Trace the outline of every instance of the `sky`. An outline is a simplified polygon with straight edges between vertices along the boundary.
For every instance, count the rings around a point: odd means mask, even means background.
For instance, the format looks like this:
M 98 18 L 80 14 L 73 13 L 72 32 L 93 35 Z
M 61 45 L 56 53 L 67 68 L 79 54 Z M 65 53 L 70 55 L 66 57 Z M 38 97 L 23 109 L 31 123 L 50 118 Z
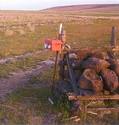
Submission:
M 119 0 L 0 0 L 0 10 L 39 10 L 51 7 L 59 6 L 68 5 L 86 4 L 119 4 Z

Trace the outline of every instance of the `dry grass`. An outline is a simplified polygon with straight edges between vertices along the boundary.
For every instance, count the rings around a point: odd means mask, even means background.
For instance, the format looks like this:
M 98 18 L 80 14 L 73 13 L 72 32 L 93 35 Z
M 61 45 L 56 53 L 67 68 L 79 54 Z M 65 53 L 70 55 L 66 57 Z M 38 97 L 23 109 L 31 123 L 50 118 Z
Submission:
M 112 26 L 116 26 L 118 30 L 119 28 L 118 20 L 114 19 L 96 19 L 85 17 L 80 17 L 83 15 L 88 16 L 86 15 L 91 15 L 90 14 L 75 12 L 63 12 L 65 11 L 55 13 L 54 11 L 52 12 L 48 11 L 36 12 L 20 12 L 10 11 L 12 12 L 7 11 L 3 12 L 1 10 L 0 14 L 1 16 L 0 25 L 1 29 L 0 36 L 0 56 L 3 57 L 14 55 L 18 55 L 31 51 L 35 51 L 39 49 L 43 48 L 43 43 L 44 39 L 49 37 L 54 38 L 57 36 L 58 28 L 60 22 L 63 22 L 67 33 L 67 42 L 72 43 L 70 44 L 74 47 L 78 45 L 78 47 L 92 46 L 97 47 L 101 46 L 102 47 L 101 45 L 107 46 L 110 41 L 111 30 Z M 98 13 L 94 12 L 90 11 L 92 12 L 89 13 L 94 14 L 93 16 L 105 15 L 105 12 Z M 111 16 L 113 16 L 112 13 L 107 13 Z M 119 33 L 117 33 L 117 40 L 119 39 L 118 36 Z
M 118 31 L 119 27 L 118 20 L 111 20 L 95 19 L 92 24 L 87 24 L 88 20 L 88 18 L 86 22 L 86 23 L 82 21 L 84 24 L 78 22 L 78 21 L 66 23 L 64 21 L 64 26 L 67 33 L 67 42 L 73 46 L 71 47 L 80 47 L 80 48 L 88 46 L 89 47 L 101 47 L 108 46 L 110 42 L 111 38 L 111 30 L 112 26 L 116 26 L 117 28 L 117 43 L 119 40 L 119 33 Z M 28 27 L 15 31 L 14 32 L 16 33 L 12 34 L 11 35 L 11 30 L 9 30 L 10 32 L 6 37 L 3 33 L 0 33 L 0 56 L 3 57 L 14 55 L 18 55 L 29 52 L 35 51 L 43 48 L 43 43 L 46 37 L 47 38 L 56 38 L 58 30 L 59 23 L 57 24 L 52 24 L 50 25 L 46 24 L 42 26 L 37 26 L 37 27 L 34 32 L 30 32 L 32 31 L 26 28 Z
M 57 35 L 59 23 L 63 21 L 67 36 L 67 41 L 72 47 L 77 48 L 91 47 L 104 49 L 108 47 L 111 37 L 111 30 L 112 26 L 117 26 L 117 44 L 119 44 L 119 21 L 111 19 L 96 19 L 82 18 L 79 16 L 84 14 L 68 12 L 70 13 L 64 12 L 60 13 L 38 12 L 10 12 L 12 13 L 6 12 L 1 12 L 0 15 L 2 15 L 0 22 L 0 26 L 2 29 L 0 32 L 0 57 L 5 57 L 23 54 L 28 52 L 32 52 L 43 49 L 43 42 L 45 38 L 55 38 Z M 29 123 L 31 125 L 35 122 L 41 123 L 47 113 L 53 113 L 57 114 L 57 109 L 55 109 L 48 103 L 47 98 L 51 95 L 49 87 L 41 88 L 34 88 L 34 83 L 41 84 L 49 82 L 51 77 L 51 71 L 42 75 L 36 77 L 31 80 L 33 86 L 29 88 L 24 88 L 12 93 L 4 103 L 3 102 L 4 108 L 0 105 L 0 123 L 5 120 L 9 122 L 9 124 L 20 124 L 24 125 Z M 52 54 L 46 53 L 40 55 L 31 57 L 11 64 L 1 65 L 0 72 L 1 77 L 8 75 L 11 71 L 15 71 L 18 69 L 26 69 L 38 64 L 36 63 L 48 57 Z M 6 35 L 3 33 L 8 32 L 6 29 L 10 30 Z M 104 15 L 104 13 L 100 13 L 99 15 Z M 10 33 L 11 30 L 15 34 Z M 94 16 L 98 15 L 96 12 Z
M 14 35 L 14 31 L 12 30 L 7 29 L 5 32 L 5 36 L 8 37 L 12 37 Z

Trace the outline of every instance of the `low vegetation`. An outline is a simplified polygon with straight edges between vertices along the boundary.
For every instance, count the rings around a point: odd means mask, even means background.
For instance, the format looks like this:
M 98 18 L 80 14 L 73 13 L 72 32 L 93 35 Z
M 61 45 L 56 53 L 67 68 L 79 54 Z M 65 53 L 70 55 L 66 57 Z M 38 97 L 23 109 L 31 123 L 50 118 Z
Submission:
M 6 16 L 10 18 L 6 19 L 4 12 L 1 12 L 2 17 L 0 23 L 0 58 L 4 58 L 13 57 L 17 55 L 23 55 L 30 52 L 35 52 L 41 50 L 42 52 L 39 54 L 33 55 L 24 59 L 13 62 L 2 64 L 0 66 L 0 78 L 9 76 L 11 72 L 15 72 L 19 70 L 26 70 L 35 67 L 39 62 L 53 57 L 53 54 L 48 51 L 43 51 L 44 45 L 43 47 L 43 43 L 46 38 L 57 38 L 58 32 L 58 25 L 62 22 L 67 34 L 67 43 L 71 45 L 72 48 L 100 48 L 104 50 L 108 48 L 111 38 L 111 32 L 112 26 L 116 26 L 117 30 L 117 45 L 119 45 L 119 31 L 118 33 L 119 26 L 119 22 L 117 19 L 89 18 L 87 16 L 105 16 L 105 15 L 109 17 L 114 16 L 118 16 L 118 13 L 108 13 L 100 12 L 102 13 L 97 12 L 93 13 L 92 12 L 88 13 L 84 13 L 74 12 L 76 13 L 68 12 L 63 12 L 53 13 L 45 11 L 46 12 L 34 12 L 28 13 L 30 12 L 22 13 L 24 12 L 13 14 L 12 11 L 9 15 L 6 11 Z M 31 125 L 36 125 L 40 123 L 41 125 L 46 122 L 51 121 L 51 123 L 57 124 L 62 121 L 67 121 L 68 111 L 62 108 L 59 110 L 56 106 L 52 106 L 49 102 L 48 99 L 51 95 L 50 87 L 52 78 L 52 71 L 48 69 L 39 75 L 34 77 L 30 79 L 29 84 L 27 87 L 17 90 L 9 95 L 4 102 L 1 102 L 0 107 L 0 124 L 7 124 L 11 125 L 15 124 L 24 125 L 28 124 Z M 79 16 L 86 16 L 83 18 Z M 104 123 L 104 125 L 108 124 L 106 123 L 104 122 Z M 110 115 L 110 120 L 112 117 Z M 51 119 L 49 121 L 49 116 Z M 88 123 L 92 125 L 91 122 Z M 110 124 L 113 122 L 108 123 Z M 92 119 L 89 120 L 92 121 Z
M 92 24 L 80 24 L 77 19 L 77 21 L 73 21 L 68 23 L 64 22 L 64 26 L 67 33 L 67 42 L 73 47 L 79 47 L 81 48 L 86 46 L 87 45 L 89 47 L 103 47 L 103 48 L 108 46 L 110 42 L 111 36 L 111 30 L 112 26 L 116 26 L 118 30 L 119 28 L 118 20 L 94 19 L 93 21 L 92 19 Z M 14 34 L 12 30 L 6 31 L 7 36 L 2 33 L 0 33 L 0 55 L 1 57 L 5 57 L 19 55 L 29 52 L 32 52 L 43 49 L 43 43 L 46 38 L 56 38 L 57 36 L 59 23 L 55 23 L 57 24 L 52 24 L 48 25 L 38 26 L 34 32 L 25 31 L 25 35 L 23 32 L 24 35 L 22 35 L 14 31 L 15 32 Z M 119 32 L 117 32 L 117 43 L 119 38 L 118 37 Z M 88 23 L 88 19 L 86 19 L 87 21 Z
M 51 58 L 51 60 L 53 55 L 50 51 L 48 55 L 47 54 L 46 55 L 47 51 L 43 51 L 43 52 L 38 53 L 40 54 L 35 54 L 31 56 L 27 57 L 23 59 L 14 61 L 9 63 L 1 64 L 0 67 L 0 78 L 7 77 L 11 74 L 10 73 L 19 71 L 20 70 L 25 70 L 23 71 L 28 70 L 35 68 L 39 63 L 40 62 L 42 62 L 43 61 Z
M 47 119 L 44 117 L 48 117 L 47 115 L 52 113 L 54 114 L 53 117 L 53 119 L 56 112 L 56 114 L 58 113 L 53 105 L 52 106 L 48 100 L 49 97 L 51 97 L 51 92 L 50 88 L 51 80 L 51 76 L 49 79 L 49 76 L 51 69 L 47 71 L 47 70 L 44 71 L 38 76 L 33 77 L 29 82 L 29 84 L 24 88 L 19 89 L 15 91 L 8 96 L 5 101 L 0 104 L 0 123 L 3 124 L 7 122 L 7 124 L 11 125 L 15 124 L 16 125 L 18 124 L 23 125 L 30 124 L 28 125 L 36 124 L 34 125 L 45 123 L 43 122 L 47 122 Z M 48 85 L 47 80 L 49 80 L 49 84 Z M 44 86 L 44 88 L 42 84 L 46 84 Z M 44 78 L 46 79 L 43 79 Z

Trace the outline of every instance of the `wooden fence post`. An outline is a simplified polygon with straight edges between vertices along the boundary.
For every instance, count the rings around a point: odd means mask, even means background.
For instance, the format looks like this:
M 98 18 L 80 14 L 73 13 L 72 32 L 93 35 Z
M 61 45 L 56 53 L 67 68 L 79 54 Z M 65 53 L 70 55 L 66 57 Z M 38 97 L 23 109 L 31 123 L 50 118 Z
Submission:
M 116 48 L 116 27 L 114 26 L 113 25 L 112 30 L 111 43 L 110 42 L 111 46 L 111 47 Z

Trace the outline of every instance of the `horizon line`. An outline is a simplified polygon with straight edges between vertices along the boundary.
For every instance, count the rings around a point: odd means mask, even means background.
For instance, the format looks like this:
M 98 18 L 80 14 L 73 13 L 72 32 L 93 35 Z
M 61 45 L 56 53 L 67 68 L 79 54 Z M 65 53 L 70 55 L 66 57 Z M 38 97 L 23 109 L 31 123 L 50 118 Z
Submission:
M 62 7 L 66 7 L 70 6 L 68 7 L 73 6 L 82 6 L 86 5 L 84 6 L 89 5 L 119 5 L 119 3 L 110 3 L 104 4 L 106 3 L 102 4 L 104 3 L 96 3 L 98 4 L 94 3 L 88 3 L 86 4 L 75 4 L 63 5 L 59 5 L 48 7 L 41 9 L 0 9 L 0 11 L 41 11 L 54 8 Z

